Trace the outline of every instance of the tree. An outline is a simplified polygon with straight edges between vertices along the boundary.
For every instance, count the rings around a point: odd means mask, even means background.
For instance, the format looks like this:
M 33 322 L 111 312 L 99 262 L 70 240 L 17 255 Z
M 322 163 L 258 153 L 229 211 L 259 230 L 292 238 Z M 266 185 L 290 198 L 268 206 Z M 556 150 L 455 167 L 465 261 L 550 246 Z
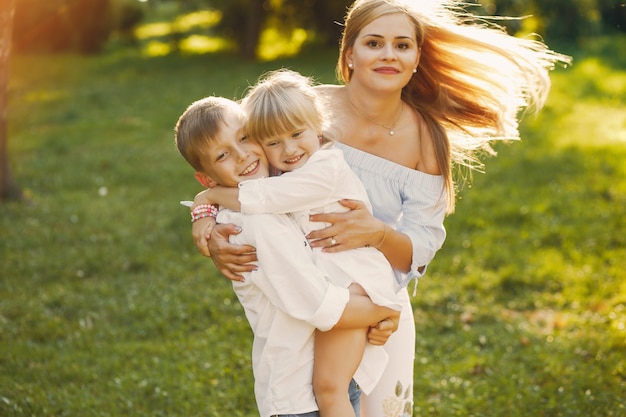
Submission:
M 305 28 L 315 30 L 321 44 L 331 47 L 338 47 L 343 29 L 343 20 L 349 6 L 354 0 L 307 0 L 304 4 L 297 0 L 290 0 L 296 11 L 295 16 L 303 21 L 299 23 Z M 306 4 L 306 9 L 303 11 L 299 10 Z
M 342 28 L 337 22 L 342 22 L 348 6 L 353 0 L 177 0 L 182 4 L 190 8 L 209 6 L 223 12 L 223 18 L 219 25 L 220 34 L 234 41 L 243 57 L 247 59 L 255 59 L 262 31 L 272 25 L 278 26 L 278 30 L 288 34 L 292 29 L 301 28 L 315 32 L 315 42 L 329 46 L 337 46 Z
M 15 3 L 15 15 L 13 21 L 14 30 L 13 37 L 13 52 L 62 52 L 97 53 L 102 50 L 110 35 L 115 29 L 112 14 L 112 0 L 20 0 Z
M 549 41 L 576 42 L 605 33 L 620 31 L 626 32 L 626 7 L 623 0 L 533 0 L 529 1 L 511 0 L 478 0 L 487 14 L 493 14 L 505 16 L 533 16 L 534 30 Z M 509 20 L 511 21 L 497 22 L 504 26 L 513 34 L 517 33 L 523 24 L 522 20 Z M 476 11 L 476 7 L 469 10 Z
M 12 199 L 20 199 L 22 195 L 21 191 L 14 181 L 10 168 L 8 150 L 8 128 L 7 124 L 8 92 L 9 68 L 12 34 L 13 20 L 15 12 L 15 0 L 3 0 L 0 4 L 0 201 Z
M 262 29 L 270 6 L 269 1 L 263 0 L 215 0 L 208 3 L 213 7 L 219 10 L 223 13 L 223 17 L 218 29 L 221 34 L 227 38 L 234 40 L 242 56 L 247 59 L 252 60 L 256 58 L 256 47 L 258 46 Z M 202 8 L 206 6 L 194 3 L 190 6 Z
M 622 32 L 626 32 L 626 3 L 621 0 L 600 0 L 600 6 L 603 23 L 609 30 Z

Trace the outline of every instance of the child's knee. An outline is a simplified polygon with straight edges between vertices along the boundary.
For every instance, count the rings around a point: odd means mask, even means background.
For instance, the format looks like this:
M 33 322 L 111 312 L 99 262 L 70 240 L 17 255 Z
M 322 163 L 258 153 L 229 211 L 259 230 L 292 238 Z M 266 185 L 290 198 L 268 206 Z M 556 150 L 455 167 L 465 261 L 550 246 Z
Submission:
M 340 387 L 336 377 L 335 379 L 332 375 L 315 375 L 313 379 L 313 390 L 316 397 L 327 395 L 336 395 L 340 391 Z

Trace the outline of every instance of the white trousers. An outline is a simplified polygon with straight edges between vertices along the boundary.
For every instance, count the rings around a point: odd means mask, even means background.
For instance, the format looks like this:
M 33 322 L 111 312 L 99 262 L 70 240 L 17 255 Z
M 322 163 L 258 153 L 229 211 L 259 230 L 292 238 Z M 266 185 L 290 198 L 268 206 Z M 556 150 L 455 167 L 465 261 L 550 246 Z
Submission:
M 415 325 L 413 311 L 407 289 L 405 288 L 398 293 L 402 303 L 402 310 L 398 329 L 388 340 L 384 347 L 389 356 L 389 362 L 380 381 L 369 395 L 361 395 L 361 417 L 411 417 L 413 405 L 413 376 L 415 352 Z

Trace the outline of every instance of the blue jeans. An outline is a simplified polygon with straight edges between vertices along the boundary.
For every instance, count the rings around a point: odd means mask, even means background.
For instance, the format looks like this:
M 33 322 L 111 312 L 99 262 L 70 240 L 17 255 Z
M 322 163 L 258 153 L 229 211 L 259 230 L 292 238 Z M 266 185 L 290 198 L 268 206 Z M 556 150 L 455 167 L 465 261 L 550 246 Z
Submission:
M 360 401 L 361 391 L 360 389 L 354 380 L 351 380 L 348 393 L 356 416 L 360 416 Z M 319 411 L 310 412 L 301 414 L 294 414 L 271 416 L 274 417 L 319 417 Z

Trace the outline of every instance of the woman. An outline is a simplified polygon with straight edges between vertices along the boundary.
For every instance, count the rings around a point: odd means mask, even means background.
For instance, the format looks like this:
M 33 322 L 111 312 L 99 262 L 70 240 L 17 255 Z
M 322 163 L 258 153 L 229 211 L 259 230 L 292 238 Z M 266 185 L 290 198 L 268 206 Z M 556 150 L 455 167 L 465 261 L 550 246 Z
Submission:
M 345 158 L 366 186 L 374 208 L 374 217 L 358 201 L 346 201 L 348 213 L 315 215 L 313 220 L 331 223 L 330 227 L 310 233 L 311 245 L 332 252 L 366 246 L 368 242 L 381 242 L 377 246 L 395 268 L 398 282 L 405 286 L 400 294 L 404 305 L 399 327 L 385 345 L 390 361 L 383 378 L 371 395 L 362 398 L 362 416 L 409 416 L 412 410 L 413 369 L 415 331 L 412 310 L 406 285 L 410 279 L 421 277 L 445 238 L 444 215 L 453 211 L 455 202 L 452 164 L 477 166 L 479 151 L 490 151 L 489 142 L 495 139 L 515 139 L 519 137 L 517 114 L 523 108 L 541 109 L 550 87 L 548 73 L 556 62 L 569 62 L 569 58 L 551 51 L 540 42 L 512 37 L 501 30 L 460 11 L 461 1 L 355 0 L 346 16 L 337 69 L 341 85 L 324 85 L 317 88 L 331 112 L 331 125 L 327 134 L 344 152 Z M 224 235 L 237 232 L 233 225 L 219 225 L 220 234 L 211 232 L 213 223 L 207 221 L 194 223 L 193 232 L 198 249 L 205 255 L 213 254 L 215 266 L 230 279 L 241 279 L 239 273 L 252 269 L 247 263 L 255 259 L 254 248 L 229 246 Z M 385 322 L 371 332 L 391 331 Z

